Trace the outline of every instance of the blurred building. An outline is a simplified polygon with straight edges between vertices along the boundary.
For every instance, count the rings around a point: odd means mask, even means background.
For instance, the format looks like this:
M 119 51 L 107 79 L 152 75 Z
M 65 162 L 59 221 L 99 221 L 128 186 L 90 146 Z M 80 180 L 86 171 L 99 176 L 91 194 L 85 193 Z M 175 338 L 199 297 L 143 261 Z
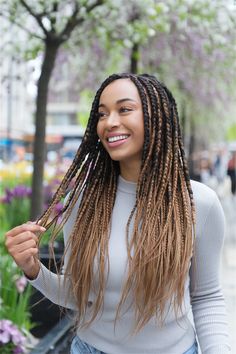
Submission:
M 19 56 L 14 55 L 13 45 L 13 40 L 25 41 L 25 34 L 19 30 L 10 25 L 5 21 L 3 26 L 1 25 L 0 31 L 4 31 L 3 41 L 0 45 L 0 159 L 8 160 L 15 157 L 19 153 L 19 158 L 23 158 L 22 147 L 31 159 L 35 128 L 34 122 L 35 106 L 36 84 L 40 70 L 40 59 L 36 60 L 33 64 L 23 59 L 23 56 Z M 48 150 L 53 149 L 75 150 L 75 146 L 78 146 L 84 131 L 78 123 L 78 95 L 69 82 L 68 71 L 62 68 L 66 68 L 66 65 L 60 65 L 59 74 L 55 69 L 51 83 L 51 88 L 49 96 L 46 135 L 46 141 Z M 58 57 L 59 63 L 64 60 L 63 55 Z
M 0 69 L 0 83 L 1 87 L 0 92 L 0 154 L 3 155 L 11 150 L 12 145 L 14 141 L 18 141 L 20 143 L 27 128 L 32 122 L 32 117 L 28 108 L 30 99 L 26 93 L 28 72 L 27 69 L 26 64 L 21 61 L 12 55 L 6 56 L 2 52 L 0 59 L 1 64 Z

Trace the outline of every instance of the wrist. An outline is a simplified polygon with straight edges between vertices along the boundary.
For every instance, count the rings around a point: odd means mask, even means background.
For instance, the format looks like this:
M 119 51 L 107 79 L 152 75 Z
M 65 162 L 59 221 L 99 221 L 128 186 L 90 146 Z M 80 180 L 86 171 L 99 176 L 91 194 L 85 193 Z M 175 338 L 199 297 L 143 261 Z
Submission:
M 37 277 L 39 273 L 40 269 L 40 266 L 38 261 L 36 265 L 35 263 L 35 266 L 30 268 L 31 269 L 23 269 L 24 274 L 28 280 L 35 280 Z

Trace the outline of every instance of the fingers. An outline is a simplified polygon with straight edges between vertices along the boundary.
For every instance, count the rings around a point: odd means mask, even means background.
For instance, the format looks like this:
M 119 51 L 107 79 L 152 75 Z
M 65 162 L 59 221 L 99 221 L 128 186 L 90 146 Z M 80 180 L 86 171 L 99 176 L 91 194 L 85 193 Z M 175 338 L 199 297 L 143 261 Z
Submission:
M 21 255 L 23 257 L 26 259 L 27 258 L 31 258 L 33 256 L 34 258 L 37 254 L 38 256 L 38 248 L 30 248 L 32 249 L 28 249 L 22 252 Z
M 34 257 L 38 255 L 38 249 L 37 247 L 33 247 L 31 248 L 23 249 L 22 252 L 14 252 L 12 255 L 12 256 L 16 263 L 18 265 L 23 269 L 30 265 L 29 264 L 29 263 L 32 259 L 32 257 Z
M 22 270 L 29 279 L 35 279 L 37 276 L 39 272 L 40 268 L 38 259 L 37 254 L 38 256 L 38 248 L 28 248 L 21 252 L 15 253 L 17 254 L 12 255 L 16 263 Z
M 6 239 L 5 244 L 7 249 L 10 254 L 16 261 L 17 256 L 21 256 L 21 253 L 27 250 L 31 250 L 32 248 L 36 248 L 38 253 L 38 239 L 36 235 L 29 231 L 27 231 L 20 234 L 13 236 L 6 236 Z M 32 253 L 35 254 L 35 252 Z
M 26 241 L 32 239 L 37 243 L 38 243 L 38 238 L 35 234 L 30 231 L 25 231 L 27 232 L 24 232 L 14 236 L 6 235 L 6 243 L 7 245 L 14 244 L 16 245 Z
M 27 224 L 36 224 L 42 226 L 40 225 L 41 223 L 41 218 L 40 220 L 33 221 L 29 221 L 25 223 Z
M 24 232 L 33 232 L 31 233 L 38 232 L 45 232 L 46 230 L 45 228 L 37 224 L 30 222 L 29 223 L 23 224 L 12 229 L 5 234 L 6 237 L 12 237 L 20 234 Z
M 7 236 L 7 239 L 11 240 L 9 241 L 11 242 L 15 242 L 13 243 L 18 244 L 26 241 L 30 239 L 33 239 L 37 244 L 38 242 L 38 237 L 33 232 L 29 231 L 25 231 L 25 232 L 19 234 L 15 236 Z
M 14 258 L 16 258 L 19 252 L 19 254 L 23 252 L 28 249 L 32 249 L 36 248 L 36 254 L 38 251 L 38 238 L 36 234 L 34 233 L 38 232 L 42 232 L 46 229 L 43 227 L 30 222 L 31 223 L 24 224 L 16 227 L 9 231 L 5 234 L 5 244 L 8 251 L 12 256 Z M 35 251 L 33 251 L 33 254 L 35 254 Z
M 11 246 L 8 247 L 9 251 L 12 255 L 13 256 L 17 255 L 19 253 L 25 252 L 25 250 L 35 249 L 36 248 L 38 250 L 37 240 L 34 240 L 33 238 L 28 240 L 14 245 L 11 250 Z
M 38 240 L 37 233 L 41 233 L 46 231 L 46 229 L 35 222 L 28 222 L 12 229 L 5 234 L 5 244 L 8 251 L 15 261 L 17 265 L 21 268 L 28 277 L 34 279 L 37 275 L 40 269 L 37 254 L 38 256 Z

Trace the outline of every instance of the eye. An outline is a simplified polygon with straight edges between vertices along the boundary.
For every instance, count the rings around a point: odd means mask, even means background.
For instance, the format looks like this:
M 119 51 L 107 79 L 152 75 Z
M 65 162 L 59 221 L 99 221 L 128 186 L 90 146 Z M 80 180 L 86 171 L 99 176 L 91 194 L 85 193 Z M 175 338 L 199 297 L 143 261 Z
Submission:
M 102 111 L 98 111 L 100 112 L 97 112 L 97 115 L 99 119 L 101 119 L 105 117 L 106 115 L 106 113 Z
M 121 107 L 120 109 L 120 113 L 128 113 L 128 112 L 132 111 L 132 109 L 127 107 Z

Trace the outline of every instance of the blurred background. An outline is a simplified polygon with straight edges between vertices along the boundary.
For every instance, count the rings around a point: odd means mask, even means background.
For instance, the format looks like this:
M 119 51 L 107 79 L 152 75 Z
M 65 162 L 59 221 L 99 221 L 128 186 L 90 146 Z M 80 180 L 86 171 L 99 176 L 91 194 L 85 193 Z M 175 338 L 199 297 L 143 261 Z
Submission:
M 33 328 L 28 302 L 30 291 L 27 286 L 20 292 L 16 285 L 21 276 L 7 256 L 3 243 L 3 235 L 9 229 L 28 220 L 35 220 L 46 207 L 71 162 L 82 139 L 94 95 L 101 82 L 110 74 L 117 72 L 147 73 L 156 75 L 172 92 L 177 101 L 179 114 L 191 177 L 208 185 L 216 191 L 221 201 L 226 217 L 226 235 L 222 263 L 222 281 L 228 309 L 231 334 L 236 331 L 236 117 L 236 0 L 165 0 L 129 0 L 40 0 L 0 0 L 0 196 L 1 200 L 0 213 L 1 230 L 0 235 L 1 268 L 10 270 L 0 278 L 1 319 L 5 319 L 28 332 Z M 20 301 L 24 303 L 19 314 L 9 310 Z M 236 341 L 232 338 L 233 353 L 236 353 Z

